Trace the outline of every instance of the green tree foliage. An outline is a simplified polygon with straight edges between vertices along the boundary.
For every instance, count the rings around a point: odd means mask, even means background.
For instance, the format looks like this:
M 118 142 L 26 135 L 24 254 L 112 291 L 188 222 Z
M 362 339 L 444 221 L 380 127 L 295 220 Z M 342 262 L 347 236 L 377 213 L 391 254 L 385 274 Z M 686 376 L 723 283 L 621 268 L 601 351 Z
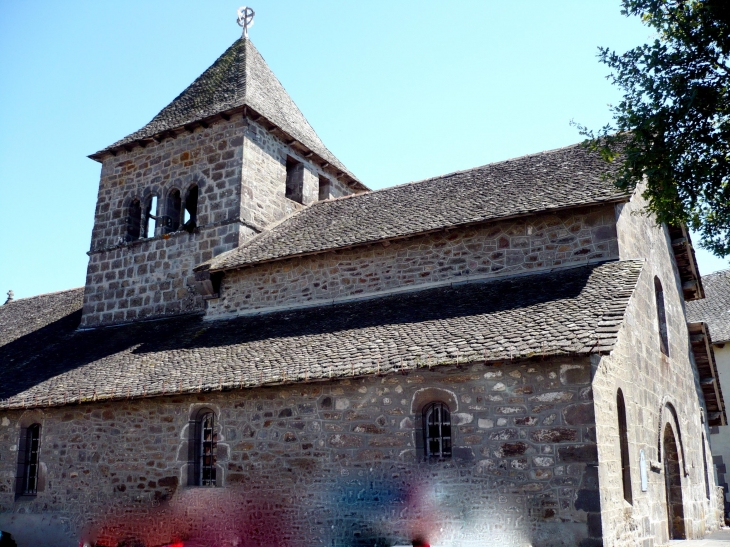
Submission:
M 623 91 L 621 103 L 612 108 L 613 122 L 596 133 L 578 125 L 580 132 L 588 138 L 587 144 L 608 160 L 618 164 L 612 175 L 618 187 L 631 192 L 645 175 L 647 183 L 643 196 L 648 200 L 648 212 L 655 214 L 658 221 L 669 224 L 684 223 L 700 233 L 702 246 L 719 256 L 730 255 L 730 0 L 622 0 L 622 14 L 629 16 L 637 16 L 657 33 L 654 41 L 637 47 L 621 55 L 606 48 L 599 48 L 599 60 L 613 70 L 609 79 Z

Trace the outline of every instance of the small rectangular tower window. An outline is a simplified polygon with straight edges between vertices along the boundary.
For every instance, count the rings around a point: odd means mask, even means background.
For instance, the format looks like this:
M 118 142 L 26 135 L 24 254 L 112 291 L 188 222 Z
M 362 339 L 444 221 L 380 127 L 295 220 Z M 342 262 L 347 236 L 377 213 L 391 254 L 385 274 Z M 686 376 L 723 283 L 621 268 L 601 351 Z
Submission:
M 331 183 L 329 179 L 321 175 L 319 177 L 319 197 L 318 195 L 319 202 L 330 198 L 330 191 Z
M 298 203 L 303 203 L 304 167 L 302 163 L 290 157 L 287 157 L 286 164 L 286 185 L 285 196 L 290 199 Z

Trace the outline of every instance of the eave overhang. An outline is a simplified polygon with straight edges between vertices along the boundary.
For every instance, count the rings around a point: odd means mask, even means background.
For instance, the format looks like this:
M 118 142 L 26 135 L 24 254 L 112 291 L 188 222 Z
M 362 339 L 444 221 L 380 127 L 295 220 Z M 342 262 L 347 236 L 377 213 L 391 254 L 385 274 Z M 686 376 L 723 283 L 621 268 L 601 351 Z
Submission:
M 358 193 L 369 191 L 369 188 L 349 173 L 338 168 L 312 150 L 306 145 L 285 131 L 249 106 L 243 105 L 171 129 L 167 129 L 148 137 L 136 139 L 126 143 L 106 148 L 88 156 L 91 159 L 101 163 L 107 156 L 116 156 L 120 153 L 129 152 L 136 148 L 144 148 L 153 143 L 159 143 L 167 139 L 173 139 L 184 133 L 191 133 L 200 127 L 207 128 L 217 122 L 230 120 L 234 115 L 241 115 L 249 120 L 262 126 L 270 133 L 278 137 L 287 145 L 316 165 L 321 169 Z
M 703 322 L 688 323 L 688 329 L 701 389 L 705 400 L 705 404 L 708 414 L 707 419 L 709 426 L 724 426 L 728 423 L 718 374 L 712 347 L 712 342 L 707 324 Z
M 691 301 L 701 299 L 705 297 L 703 286 L 689 232 L 684 224 L 676 226 L 668 226 L 671 244 L 680 277 L 684 299 L 686 301 Z

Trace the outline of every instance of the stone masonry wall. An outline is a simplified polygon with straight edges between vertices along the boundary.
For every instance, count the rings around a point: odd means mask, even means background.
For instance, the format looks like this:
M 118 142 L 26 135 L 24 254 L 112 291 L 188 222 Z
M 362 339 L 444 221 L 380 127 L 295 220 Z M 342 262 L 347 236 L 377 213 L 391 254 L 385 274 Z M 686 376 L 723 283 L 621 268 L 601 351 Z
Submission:
M 83 327 L 203 310 L 204 304 L 201 296 L 195 293 L 193 268 L 208 259 L 238 246 L 272 222 L 301 209 L 301 205 L 285 197 L 286 155 L 295 155 L 285 144 L 249 120 L 238 115 L 233 118 L 140 148 L 105 158 L 103 162 L 86 282 Z M 182 230 L 165 235 L 159 227 L 154 237 L 125 243 L 128 208 L 134 197 L 144 202 L 149 195 L 158 195 L 157 216 L 167 215 L 166 198 L 174 188 L 184 197 L 193 184 L 199 187 L 197 230 L 193 235 Z M 298 157 L 305 167 L 307 197 L 317 199 L 319 171 L 304 158 Z M 266 148 L 259 147 L 255 142 L 266 142 Z
M 255 232 L 239 223 L 239 210 L 244 119 L 237 117 L 229 121 L 220 123 L 140 148 L 105 158 L 103 162 L 87 275 L 82 326 L 86 327 L 204 309 L 202 298 L 195 294 L 192 284 L 195 277 L 191 269 L 202 261 L 235 247 Z M 184 231 L 163 235 L 160 226 L 155 232 L 155 237 L 124 243 L 127 227 L 128 206 L 135 197 L 143 201 L 150 195 L 158 195 L 157 215 L 166 215 L 166 198 L 173 189 L 179 190 L 184 199 L 189 187 L 198 185 L 197 233 L 189 234 Z
M 196 183 L 199 187 L 198 212 L 198 225 L 202 226 L 233 220 L 239 218 L 239 203 L 241 181 L 243 133 L 246 123 L 239 115 L 229 121 L 216 123 L 205 129 L 200 127 L 191 133 L 185 132 L 174 138 L 167 138 L 158 143 L 152 143 L 143 148 L 138 147 L 114 156 L 106 156 L 103 161 L 91 245 L 91 252 L 115 247 L 125 240 L 127 225 L 125 220 L 128 214 L 127 208 L 134 198 L 142 199 L 151 194 L 158 194 L 161 208 L 159 214 L 165 214 L 163 205 L 166 197 L 173 188 L 177 188 L 184 197 L 188 188 Z
M 243 152 L 243 182 L 240 205 L 242 218 L 256 225 L 263 226 L 278 221 L 302 208 L 301 205 L 285 197 L 286 181 L 286 164 L 288 155 L 302 164 L 304 181 L 303 186 L 303 205 L 310 205 L 318 200 L 319 184 L 319 177 L 323 175 L 330 183 L 330 197 L 339 197 L 353 193 L 353 190 L 341 183 L 314 163 L 293 150 L 278 138 L 256 123 L 250 121 L 245 128 L 244 136 L 245 140 Z
M 555 358 L 490 366 L 446 366 L 387 376 L 127 401 L 85 404 L 41 410 L 5 412 L 0 419 L 0 528 L 13 534 L 19 545 L 76 546 L 82 541 L 104 545 L 160 545 L 188 539 L 226 547 L 249 545 L 283 545 L 387 546 L 408 544 L 417 539 L 444 546 L 551 546 L 600 544 L 594 420 L 589 359 Z M 204 407 L 216 412 L 218 488 L 187 486 L 190 421 Z M 42 488 L 37 496 L 16 498 L 14 492 L 19 424 L 41 423 Z M 453 458 L 438 462 L 423 461 L 422 407 L 435 400 L 448 403 L 452 413 Z
M 655 225 L 650 219 L 637 213 L 643 205 L 638 191 L 630 203 L 622 206 L 618 223 L 619 245 L 622 259 L 646 258 L 646 262 L 620 331 L 618 344 L 610 356 L 603 357 L 597 367 L 593 383 L 600 465 L 601 502 L 604 542 L 605 546 L 648 545 L 666 545 L 669 540 L 663 459 L 660 463 L 659 441 L 668 423 L 680 437 L 678 441 L 683 472 L 681 477 L 687 538 L 698 538 L 716 526 L 716 501 L 713 495 L 707 500 L 702 452 L 702 433 L 708 438 L 706 427 L 701 423 L 700 405 L 704 405 L 695 368 L 692 362 L 681 287 L 666 229 Z M 616 399 L 619 387 L 623 393 L 626 406 L 633 505 L 623 499 Z M 664 356 L 660 349 L 654 285 L 654 275 L 659 277 L 663 286 L 669 339 L 669 357 Z M 644 450 L 648 479 L 647 492 L 641 490 L 640 455 Z M 675 408 L 680 423 L 675 423 L 667 404 Z M 714 475 L 709 473 L 710 492 L 714 492 Z M 712 469 L 711 454 L 707 447 L 708 469 Z
M 222 283 L 221 298 L 209 302 L 207 316 L 213 317 L 269 307 L 337 299 L 440 282 L 464 280 L 469 276 L 513 274 L 618 257 L 614 206 L 610 205 L 564 213 L 543 215 L 418 236 L 384 246 L 380 244 L 269 263 L 226 273 Z
M 110 250 L 91 254 L 87 270 L 87 280 L 84 298 L 84 308 L 81 327 L 92 327 L 104 324 L 127 322 L 142 319 L 204 310 L 204 300 L 195 290 L 193 268 L 202 262 L 220 253 L 238 246 L 257 233 L 238 222 L 226 224 L 201 227 L 193 234 L 182 231 L 165 236 L 141 240 Z

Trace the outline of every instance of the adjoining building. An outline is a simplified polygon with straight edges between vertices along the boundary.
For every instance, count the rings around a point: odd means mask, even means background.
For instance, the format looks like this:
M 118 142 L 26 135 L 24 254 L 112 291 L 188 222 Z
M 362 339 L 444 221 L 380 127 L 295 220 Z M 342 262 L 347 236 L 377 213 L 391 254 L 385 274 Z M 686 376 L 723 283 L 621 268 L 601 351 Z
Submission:
M 704 322 L 706 326 L 702 333 L 705 337 L 703 342 L 712 346 L 719 379 L 719 383 L 707 383 L 703 387 L 707 392 L 711 388 L 721 392 L 721 387 L 730 390 L 730 268 L 703 277 L 703 283 L 707 298 L 689 303 L 687 307 L 688 321 Z M 730 515 L 730 493 L 728 489 L 728 472 L 727 467 L 730 462 L 730 427 L 726 423 L 714 425 L 710 429 L 710 440 L 713 460 L 717 474 L 717 478 L 724 491 L 724 511 L 727 519 Z
M 0 526 L 22 545 L 390 546 L 395 545 L 666 545 L 670 538 L 697 538 L 718 527 L 720 509 L 707 439 L 708 428 L 727 424 L 710 345 L 695 344 L 707 329 L 688 331 L 684 303 L 704 296 L 688 235 L 682 227 L 658 226 L 642 213 L 642 194 L 623 195 L 604 176 L 611 166 L 578 145 L 371 192 L 323 144 L 250 41 L 243 37 L 143 129 L 91 156 L 101 163 L 101 178 L 84 288 L 12 301 L 0 307 L 0 442 Z

